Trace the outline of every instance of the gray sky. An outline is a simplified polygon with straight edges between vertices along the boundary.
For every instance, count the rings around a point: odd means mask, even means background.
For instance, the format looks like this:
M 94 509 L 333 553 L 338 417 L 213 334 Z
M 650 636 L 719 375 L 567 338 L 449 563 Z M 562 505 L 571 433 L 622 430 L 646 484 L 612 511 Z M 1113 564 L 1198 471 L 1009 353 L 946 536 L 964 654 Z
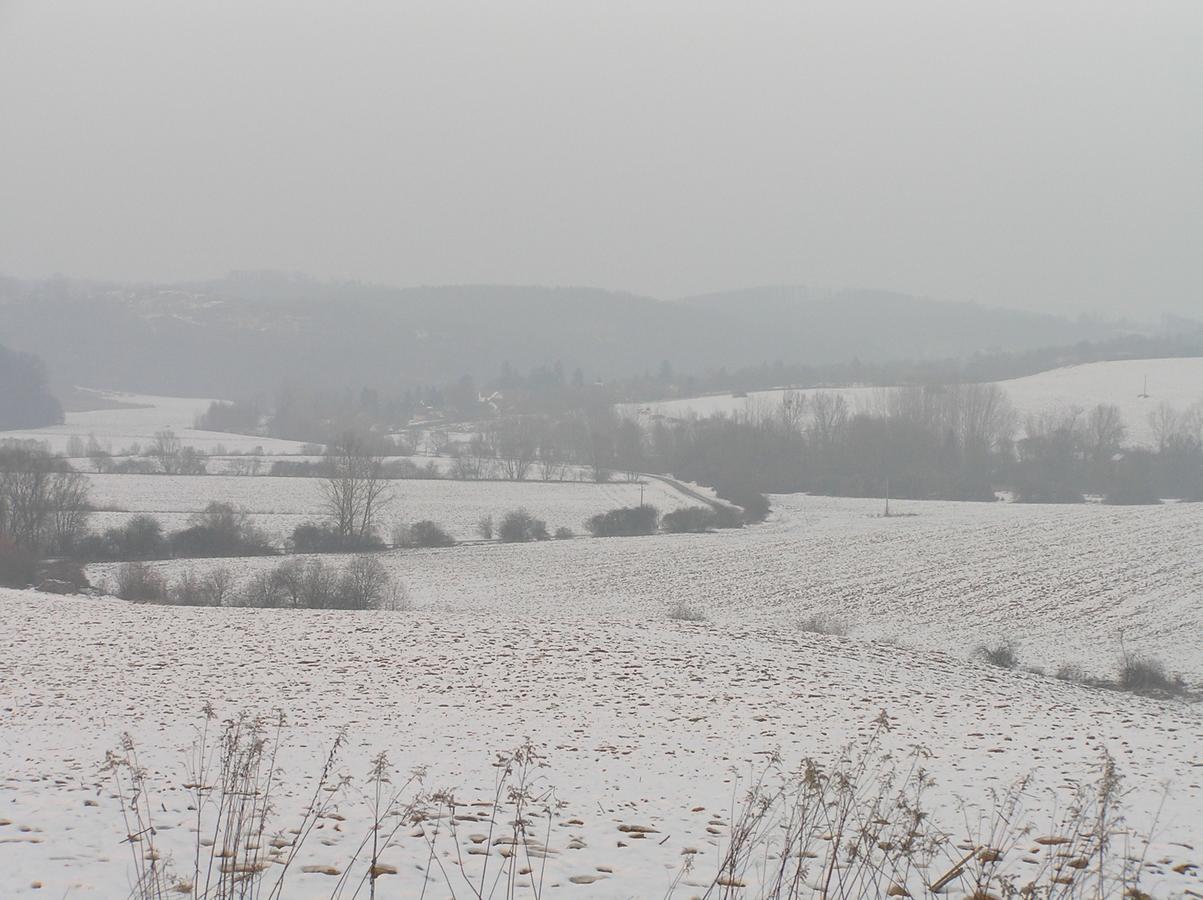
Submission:
M 793 2 L 677 0 L 404 0 L 341 2 L 241 0 L 0 0 L 0 271 L 23 276 L 61 274 L 129 279 L 209 276 L 240 268 L 270 268 L 401 284 L 487 282 L 596 285 L 663 296 L 770 283 L 866 286 L 1063 312 L 1203 312 L 1203 4 L 1195 0 L 908 0 Z

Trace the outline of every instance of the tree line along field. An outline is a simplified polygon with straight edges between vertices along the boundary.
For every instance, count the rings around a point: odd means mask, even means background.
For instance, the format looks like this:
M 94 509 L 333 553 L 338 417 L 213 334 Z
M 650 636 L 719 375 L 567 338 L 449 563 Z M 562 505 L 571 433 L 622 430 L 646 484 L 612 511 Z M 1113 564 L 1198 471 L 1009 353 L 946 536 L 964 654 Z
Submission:
M 1074 408 L 1086 410 L 1100 404 L 1117 406 L 1129 430 L 1129 438 L 1135 445 L 1155 446 L 1156 440 L 1149 418 L 1163 403 L 1180 413 L 1203 401 L 1203 358 L 1180 358 L 1125 360 L 1091 363 L 1046 371 L 1038 374 L 999 382 L 1019 415 L 1021 424 L 1028 417 Z M 720 414 L 754 416 L 779 414 L 786 389 L 750 392 L 745 395 L 721 394 L 642 404 L 626 404 L 621 407 L 627 414 L 658 414 L 674 418 Z M 821 392 L 838 394 L 844 397 L 854 412 L 868 412 L 877 408 L 883 388 L 874 387 L 809 388 L 790 393 L 806 396 Z
M 388 483 L 392 501 L 381 510 L 381 534 L 387 539 L 396 524 L 428 520 L 437 522 L 459 541 L 477 538 L 477 525 L 485 516 L 499 517 L 520 506 L 546 522 L 553 531 L 560 526 L 582 534 L 587 518 L 615 507 L 640 505 L 640 499 L 664 513 L 699 502 L 657 479 L 644 484 L 624 483 L 472 481 L 402 479 Z M 135 515 L 148 513 L 161 521 L 167 531 L 186 526 L 190 517 L 216 498 L 246 510 L 255 522 L 276 544 L 284 543 L 296 525 L 323 519 L 322 482 L 317 478 L 279 477 L 118 475 L 89 475 L 91 498 L 98 511 L 92 518 L 96 529 L 123 524 Z

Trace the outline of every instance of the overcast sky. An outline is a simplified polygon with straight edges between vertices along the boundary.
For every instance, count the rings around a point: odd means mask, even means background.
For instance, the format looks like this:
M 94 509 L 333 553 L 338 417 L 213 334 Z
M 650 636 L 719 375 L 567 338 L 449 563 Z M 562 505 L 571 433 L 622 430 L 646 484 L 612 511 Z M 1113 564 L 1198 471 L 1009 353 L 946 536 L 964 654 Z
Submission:
M 188 278 L 263 267 L 404 285 L 477 282 L 584 284 L 666 296 L 781 282 L 880 287 L 940 297 L 1069 312 L 1203 312 L 1203 4 L 1197 0 L 947 0 L 788 2 L 677 0 L 429 0 L 278 0 L 0 0 L 0 273 L 138 279 Z

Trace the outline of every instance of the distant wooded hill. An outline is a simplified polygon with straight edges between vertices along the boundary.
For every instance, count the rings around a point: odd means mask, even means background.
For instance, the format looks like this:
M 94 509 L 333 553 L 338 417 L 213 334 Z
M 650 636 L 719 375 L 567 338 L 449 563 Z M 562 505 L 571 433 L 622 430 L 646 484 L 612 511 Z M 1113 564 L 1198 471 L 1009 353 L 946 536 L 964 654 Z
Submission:
M 664 361 L 677 371 L 703 373 L 780 361 L 818 365 L 857 359 L 865 363 L 961 357 L 984 351 L 1012 351 L 1114 337 L 1117 330 L 1106 324 L 873 291 L 816 292 L 798 288 L 754 289 L 669 301 L 587 288 L 476 286 L 398 288 L 318 281 L 269 273 L 245 273 L 210 282 L 170 285 L 101 284 L 57 279 L 37 282 L 0 279 L 0 332 L 11 345 L 42 355 L 62 383 L 181 395 L 245 396 L 250 385 L 273 389 L 283 381 L 330 386 L 374 385 L 385 388 L 446 383 L 468 373 L 482 382 L 495 376 L 507 362 L 519 370 L 559 361 L 568 373 L 580 368 L 587 379 L 613 379 L 658 370 Z

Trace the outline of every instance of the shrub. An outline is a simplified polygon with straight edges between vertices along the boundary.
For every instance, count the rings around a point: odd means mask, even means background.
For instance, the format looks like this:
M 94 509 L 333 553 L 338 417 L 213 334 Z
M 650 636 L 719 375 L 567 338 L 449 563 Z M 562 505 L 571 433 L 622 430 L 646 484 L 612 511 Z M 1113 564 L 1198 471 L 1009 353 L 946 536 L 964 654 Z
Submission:
M 715 527 L 722 529 L 743 527 L 745 523 L 743 513 L 737 507 L 724 503 L 719 503 L 713 509 L 715 516 Z
M 286 602 L 287 595 L 278 577 L 276 572 L 259 572 L 254 575 L 241 593 L 234 597 L 232 605 L 244 606 L 258 608 L 278 608 L 293 604 Z
M 36 579 L 38 564 L 37 555 L 32 551 L 19 545 L 5 534 L 0 533 L 0 586 L 22 588 L 29 586 Z
M 378 559 L 372 556 L 358 556 L 351 560 L 344 569 L 338 583 L 338 590 L 331 608 L 350 610 L 387 609 L 399 609 L 405 604 L 405 597 L 399 586 L 395 585 Z
M 247 513 L 226 503 L 212 502 L 200 513 L 193 516 L 189 527 L 172 535 L 170 542 L 175 555 L 185 557 L 219 557 L 269 555 L 276 552 L 266 538 L 251 522 Z
M 574 532 L 569 527 L 562 526 L 557 528 L 554 534 L 554 538 L 557 540 L 573 539 L 575 536 Z
M 497 530 L 498 538 L 504 542 L 524 542 L 549 539 L 546 523 L 542 520 L 536 518 L 523 508 L 519 508 L 508 513 L 504 516 Z
M 801 620 L 798 624 L 799 629 L 805 632 L 838 636 L 846 636 L 849 630 L 848 626 L 842 621 L 826 613 L 818 613 Z
M 330 525 L 307 522 L 295 527 L 291 539 L 292 548 L 298 553 L 331 553 L 364 551 L 384 549 L 383 543 L 373 535 L 362 536 L 342 534 Z
M 1018 648 L 1014 641 L 1008 640 L 1003 640 L 991 646 L 985 645 L 979 645 L 973 653 L 976 657 L 991 665 L 1007 669 L 1014 669 L 1018 663 Z
M 675 510 L 664 515 L 661 526 L 666 533 L 701 533 L 710 531 L 717 526 L 718 518 L 714 510 L 709 507 L 701 506 L 695 506 Z
M 394 532 L 394 544 L 399 547 L 410 548 L 452 547 L 457 543 L 455 539 L 437 524 L 429 520 L 424 520 L 410 525 L 399 525 Z
M 1123 690 L 1141 694 L 1157 696 L 1170 696 L 1184 693 L 1185 686 L 1181 679 L 1169 676 L 1161 662 L 1155 659 L 1125 654 L 1121 662 L 1118 677 L 1118 686 Z
M 90 587 L 90 583 L 82 567 L 75 560 L 64 559 L 45 562 L 37 575 L 37 581 L 41 584 L 48 581 L 70 586 L 72 592 L 78 593 Z
M 270 571 L 258 573 L 235 600 L 240 605 L 254 607 L 361 610 L 372 609 L 399 609 L 407 605 L 404 587 L 393 580 L 377 558 L 365 555 L 352 558 L 341 571 L 328 569 L 320 560 L 290 560 Z
M 287 561 L 273 569 L 259 572 L 239 591 L 235 590 L 235 580 L 231 572 L 221 566 L 200 574 L 190 570 L 168 585 L 157 571 L 141 562 L 132 562 L 122 566 L 117 573 L 116 595 L 126 600 L 165 603 L 184 606 L 364 610 L 368 609 L 393 610 L 404 608 L 408 602 L 403 585 L 394 581 L 375 556 L 359 556 L 351 560 L 340 570 L 327 568 L 319 559 Z
M 116 462 L 111 462 L 107 471 L 118 474 L 159 474 L 159 467 L 152 460 L 129 457 Z
M 325 568 L 320 560 L 314 559 L 307 562 L 292 558 L 274 569 L 257 573 L 240 594 L 233 597 L 232 601 L 238 605 L 260 608 L 308 608 L 323 609 L 330 606 L 337 587 L 337 578 Z
M 206 598 L 202 596 L 201 578 L 197 578 L 196 572 L 185 572 L 167 588 L 167 600 L 175 606 L 207 606 L 212 604 L 206 603 Z
M 477 524 L 477 534 L 484 540 L 488 541 L 494 539 L 494 523 L 492 515 L 481 518 Z
M 150 515 L 139 515 L 133 517 L 123 526 L 106 530 L 104 539 L 110 546 L 111 558 L 135 560 L 157 559 L 167 555 L 167 545 L 161 523 Z
M 770 503 L 765 495 L 755 490 L 742 488 L 726 487 L 728 488 L 715 490 L 719 496 L 743 509 L 743 518 L 745 522 L 760 522 L 767 518 L 770 511 Z
M 1057 668 L 1054 677 L 1060 680 L 1079 684 L 1086 683 L 1089 679 L 1085 672 L 1080 666 L 1073 664 L 1063 664 Z
M 82 560 L 98 560 L 115 558 L 112 544 L 106 536 L 92 533 L 84 536 L 75 542 L 72 553 L 74 558 Z
M 277 582 L 287 591 L 292 606 L 314 609 L 324 609 L 333 607 L 338 587 L 338 573 L 325 567 L 320 560 L 314 559 L 303 565 L 295 561 L 291 567 L 286 564 L 278 569 L 276 575 Z
M 706 620 L 706 615 L 700 609 L 690 606 L 683 599 L 670 607 L 667 614 L 668 618 L 675 621 L 700 622 Z
M 623 507 L 593 516 L 585 523 L 593 537 L 649 535 L 655 532 L 659 516 L 657 509 L 652 506 L 644 505 L 636 507 Z
M 167 586 L 161 574 L 142 562 L 130 562 L 121 566 L 117 572 L 116 595 L 121 599 L 138 602 L 163 602 L 168 596 Z
M 189 570 L 168 588 L 168 601 L 175 605 L 217 607 L 224 605 L 232 585 L 232 577 L 227 569 L 217 568 L 200 576 Z
M 145 560 L 166 558 L 169 554 L 169 546 L 160 522 L 150 515 L 136 515 L 123 525 L 108 528 L 101 534 L 89 534 L 77 540 L 73 548 L 73 556 L 78 559 L 89 560 Z

